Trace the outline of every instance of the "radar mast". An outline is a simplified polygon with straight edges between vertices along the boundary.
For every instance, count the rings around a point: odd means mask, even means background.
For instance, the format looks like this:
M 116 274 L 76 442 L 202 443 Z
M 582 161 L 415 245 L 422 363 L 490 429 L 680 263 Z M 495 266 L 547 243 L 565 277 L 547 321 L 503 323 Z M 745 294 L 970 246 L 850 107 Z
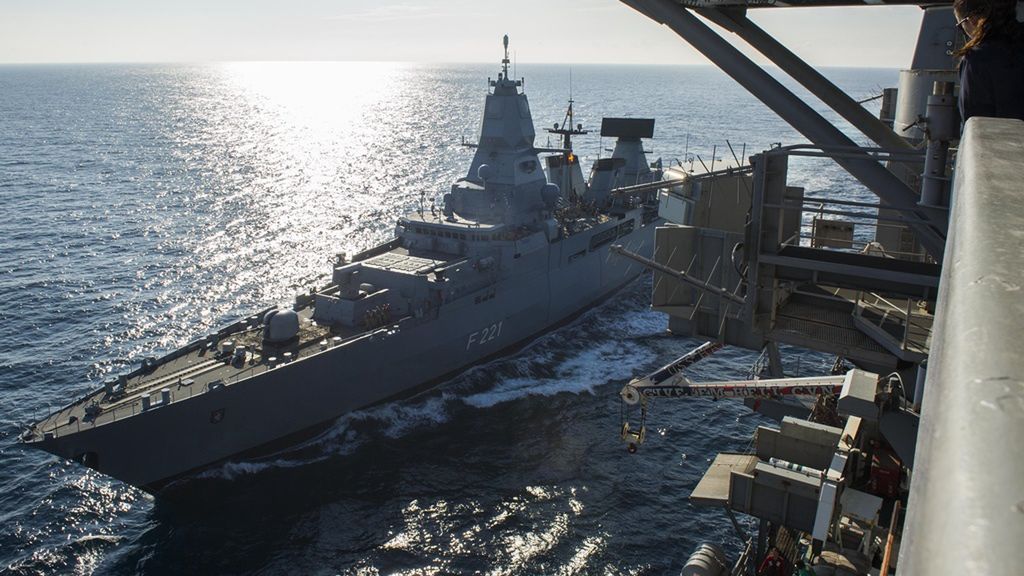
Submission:
M 572 136 L 588 134 L 588 131 L 583 129 L 582 123 L 574 124 L 574 100 L 572 94 L 572 77 L 570 68 L 569 96 L 567 109 L 561 125 L 557 123 L 551 128 L 545 129 L 549 133 L 562 136 L 562 155 L 563 160 L 562 177 L 559 185 L 564 192 L 572 189 L 572 176 L 571 167 L 579 162 L 572 149 Z M 575 192 L 569 198 L 575 198 Z
M 583 135 L 589 133 L 583 127 L 582 123 L 574 125 L 574 109 L 573 111 L 574 100 L 572 94 L 572 76 L 570 71 L 570 84 L 568 106 L 561 125 L 556 123 L 553 128 L 548 128 L 547 132 L 562 136 L 562 147 L 565 151 L 567 163 L 571 163 L 574 159 L 571 149 L 571 137 L 575 135 Z
M 503 74 L 504 78 L 508 79 L 508 66 L 510 62 L 508 54 L 509 37 L 506 33 L 503 37 L 504 57 L 502 61 L 503 69 Z

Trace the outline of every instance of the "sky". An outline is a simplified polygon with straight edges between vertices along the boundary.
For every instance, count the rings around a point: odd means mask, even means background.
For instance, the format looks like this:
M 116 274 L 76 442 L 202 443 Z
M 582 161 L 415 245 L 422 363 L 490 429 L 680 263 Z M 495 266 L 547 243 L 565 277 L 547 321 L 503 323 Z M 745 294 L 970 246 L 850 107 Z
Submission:
M 490 62 L 500 55 L 500 37 L 509 33 L 517 61 L 527 63 L 707 64 L 707 60 L 672 32 L 614 0 L 240 0 L 0 0 L 0 63 L 79 62 L 176 62 L 310 60 L 438 62 Z M 923 12 L 915 7 L 874 7 L 750 10 L 751 19 L 813 65 L 908 68 Z

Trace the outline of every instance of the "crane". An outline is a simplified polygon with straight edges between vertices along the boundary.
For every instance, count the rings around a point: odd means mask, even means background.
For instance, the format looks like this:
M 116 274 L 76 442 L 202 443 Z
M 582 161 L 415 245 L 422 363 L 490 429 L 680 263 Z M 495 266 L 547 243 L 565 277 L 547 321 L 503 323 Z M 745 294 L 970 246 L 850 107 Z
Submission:
M 722 381 L 695 383 L 681 373 L 682 369 L 690 366 L 723 348 L 720 343 L 710 342 L 702 345 L 669 364 L 642 378 L 636 378 L 624 386 L 619 394 L 624 404 L 631 406 L 639 404 L 641 408 L 641 421 L 638 429 L 633 429 L 624 417 L 620 435 L 630 453 L 635 453 L 639 445 L 644 442 L 646 434 L 645 424 L 648 400 L 655 398 L 750 398 L 771 399 L 785 397 L 830 397 L 841 393 L 845 385 L 855 379 L 867 378 L 877 380 L 877 375 L 857 369 L 851 370 L 845 374 L 824 376 Z

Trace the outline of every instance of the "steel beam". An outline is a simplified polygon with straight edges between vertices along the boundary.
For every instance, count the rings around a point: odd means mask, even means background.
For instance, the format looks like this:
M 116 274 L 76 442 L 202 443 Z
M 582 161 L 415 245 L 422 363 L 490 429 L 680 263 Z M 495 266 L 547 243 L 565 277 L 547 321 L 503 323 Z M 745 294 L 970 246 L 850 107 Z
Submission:
M 870 266 L 869 262 L 892 260 L 857 254 L 845 254 L 846 260 L 807 257 L 813 249 L 800 247 L 800 249 L 789 249 L 783 254 L 760 254 L 759 262 L 776 266 L 776 278 L 799 281 L 813 281 L 822 285 L 905 295 L 920 298 L 930 291 L 933 295 L 939 283 L 939 277 L 910 271 L 900 271 Z
M 739 11 L 710 8 L 700 8 L 693 10 L 699 15 L 721 27 L 736 34 L 751 46 L 756 49 L 869 138 L 887 151 L 915 151 L 914 147 L 825 77 Z
M 741 306 L 745 304 L 745 299 L 723 288 L 711 285 L 709 281 L 703 281 L 692 276 L 683 271 L 677 270 L 632 252 L 619 245 L 613 245 L 609 248 L 610 252 L 629 258 L 652 270 L 659 272 L 689 285 L 697 290 L 715 297 L 719 297 Z
M 667 26 L 688 42 L 798 131 L 818 146 L 844 146 L 857 147 L 855 143 L 823 117 L 683 7 L 670 0 L 620 0 L 654 20 Z M 942 260 L 944 237 L 932 224 L 930 218 L 917 205 L 918 195 L 903 182 L 879 163 L 865 154 L 863 159 L 835 158 L 836 162 L 890 206 L 907 211 L 908 224 L 912 227 L 925 250 L 936 260 Z

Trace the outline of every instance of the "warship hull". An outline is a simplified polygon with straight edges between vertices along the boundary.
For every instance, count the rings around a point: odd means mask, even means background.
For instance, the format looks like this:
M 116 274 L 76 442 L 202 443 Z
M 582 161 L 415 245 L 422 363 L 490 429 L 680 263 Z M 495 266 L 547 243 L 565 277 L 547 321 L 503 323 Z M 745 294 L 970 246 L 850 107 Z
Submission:
M 615 227 L 621 220 L 594 227 L 591 233 L 573 235 L 521 256 L 515 269 L 522 270 L 485 289 L 486 299 L 461 298 L 438 308 L 433 318 L 406 317 L 389 326 L 364 333 L 321 352 L 235 381 L 146 411 L 99 425 L 81 423 L 67 424 L 32 443 L 36 446 L 156 494 L 172 481 L 236 457 L 252 457 L 314 435 L 344 414 L 419 392 L 468 367 L 515 348 L 569 320 L 624 287 L 641 273 L 641 268 L 626 259 L 609 253 L 610 242 L 591 250 L 592 238 Z M 643 210 L 634 208 L 623 216 L 635 220 L 638 226 L 615 241 L 650 256 L 657 220 L 643 224 Z

